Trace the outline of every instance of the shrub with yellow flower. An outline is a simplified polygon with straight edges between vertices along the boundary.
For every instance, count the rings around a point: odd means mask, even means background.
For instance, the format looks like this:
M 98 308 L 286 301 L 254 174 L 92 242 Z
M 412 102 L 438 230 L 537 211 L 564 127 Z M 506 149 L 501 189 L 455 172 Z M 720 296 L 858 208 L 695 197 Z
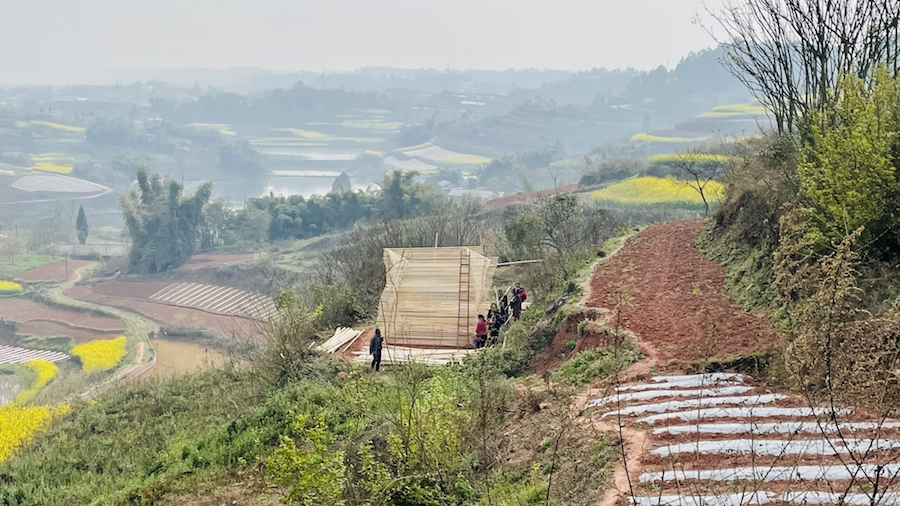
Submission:
M 14 450 L 31 441 L 35 434 L 47 427 L 53 417 L 63 415 L 69 411 L 69 405 L 61 405 L 56 407 L 44 406 L 25 406 L 27 402 L 57 374 L 58 368 L 53 363 L 39 359 L 32 359 L 24 364 L 36 372 L 37 377 L 31 387 L 19 393 L 11 403 L 0 407 L 0 462 L 6 459 Z
M 20 293 L 24 290 L 21 284 L 12 281 L 4 280 L 0 280 L 0 294 L 11 294 Z
M 32 359 L 25 362 L 25 365 L 33 370 L 37 376 L 35 381 L 30 388 L 19 393 L 16 397 L 13 402 L 19 404 L 24 404 L 31 400 L 36 395 L 38 391 L 46 385 L 49 381 L 55 377 L 58 372 L 58 368 L 54 363 L 40 359 Z
M 88 373 L 110 370 L 117 365 L 125 355 L 125 348 L 126 340 L 125 336 L 118 336 L 117 338 L 105 340 L 96 340 L 74 346 L 71 350 L 71 354 L 77 356 L 81 361 L 83 370 Z
M 0 462 L 4 461 L 14 450 L 31 441 L 36 433 L 46 428 L 53 417 L 64 415 L 69 411 L 69 405 L 61 405 L 56 407 L 44 406 L 22 406 L 16 403 L 0 406 Z

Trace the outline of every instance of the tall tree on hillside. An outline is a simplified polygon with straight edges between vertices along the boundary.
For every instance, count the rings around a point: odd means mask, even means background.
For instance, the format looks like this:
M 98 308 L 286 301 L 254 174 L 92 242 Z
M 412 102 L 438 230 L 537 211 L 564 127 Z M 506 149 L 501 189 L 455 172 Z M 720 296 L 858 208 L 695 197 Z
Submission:
M 79 243 L 83 245 L 85 243 L 89 233 L 89 228 L 88 224 L 83 207 L 84 206 L 79 206 L 79 209 L 75 224 L 76 228 L 77 236 Z
M 167 175 L 163 178 L 156 173 L 149 177 L 144 167 L 138 167 L 137 176 L 140 193 L 133 191 L 129 194 L 120 196 L 119 203 L 132 244 L 129 254 L 129 271 L 139 273 L 156 273 L 180 266 L 193 254 L 199 240 L 204 207 L 211 197 L 212 183 L 203 183 L 191 197 L 183 197 L 183 186 Z

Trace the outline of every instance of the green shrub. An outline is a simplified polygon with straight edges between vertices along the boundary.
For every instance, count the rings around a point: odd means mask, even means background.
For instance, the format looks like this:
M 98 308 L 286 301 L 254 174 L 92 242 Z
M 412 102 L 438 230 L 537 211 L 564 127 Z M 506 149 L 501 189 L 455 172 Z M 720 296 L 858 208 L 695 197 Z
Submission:
M 604 377 L 624 367 L 637 361 L 641 358 L 640 352 L 630 348 L 621 347 L 617 351 L 616 347 L 609 346 L 583 351 L 562 365 L 555 375 L 562 380 L 574 386 L 578 386 L 588 383 L 598 377 Z
M 333 439 L 322 415 L 318 416 L 314 426 L 307 427 L 307 416 L 298 415 L 293 425 L 293 431 L 300 434 L 300 448 L 293 438 L 281 435 L 282 444 L 267 461 L 267 468 L 275 483 L 289 490 L 284 499 L 307 506 L 341 506 L 345 503 L 340 499 L 346 479 L 346 471 L 343 451 L 328 451 Z

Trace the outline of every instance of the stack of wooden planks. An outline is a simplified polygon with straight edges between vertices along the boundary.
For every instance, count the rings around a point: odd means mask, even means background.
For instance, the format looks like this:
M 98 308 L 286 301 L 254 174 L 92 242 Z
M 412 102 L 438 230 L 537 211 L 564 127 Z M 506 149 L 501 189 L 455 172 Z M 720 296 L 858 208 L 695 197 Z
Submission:
M 343 348 L 348 347 L 363 333 L 363 331 L 345 327 L 339 327 L 336 330 L 334 335 L 330 338 L 316 347 L 316 349 L 325 353 L 334 353 Z
M 412 362 L 433 365 L 459 364 L 467 356 L 479 351 L 475 349 L 424 349 L 390 345 L 384 344 L 382 350 L 382 365 L 390 365 L 403 364 Z M 367 363 L 372 361 L 367 349 L 353 352 L 353 361 Z
M 498 259 L 484 256 L 482 247 L 460 247 L 385 249 L 386 285 L 379 304 L 378 324 L 386 341 L 396 345 L 433 348 L 449 347 L 467 348 L 472 338 L 478 314 L 485 314 L 492 299 L 490 289 Z

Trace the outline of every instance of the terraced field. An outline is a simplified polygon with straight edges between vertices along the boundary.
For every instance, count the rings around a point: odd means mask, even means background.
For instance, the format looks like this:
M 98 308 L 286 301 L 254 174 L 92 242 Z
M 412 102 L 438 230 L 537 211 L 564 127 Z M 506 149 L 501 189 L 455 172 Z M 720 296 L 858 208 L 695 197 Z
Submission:
M 78 260 L 70 260 L 66 261 L 61 261 L 48 264 L 23 272 L 20 277 L 24 281 L 36 282 L 43 281 L 65 281 L 68 275 L 70 279 L 74 276 L 77 269 L 90 264 L 90 261 Z
M 646 382 L 621 386 L 610 395 L 589 401 L 585 406 L 594 427 L 621 427 L 632 457 L 626 475 L 618 477 L 617 488 L 635 506 L 673 505 L 702 505 L 731 506 L 772 503 L 803 504 L 897 504 L 900 500 L 900 421 L 875 419 L 848 409 L 807 406 L 799 396 L 774 393 L 754 385 L 745 375 L 718 373 L 705 375 L 657 376 Z
M 38 174 L 20 177 L 11 184 L 11 187 L 20 191 L 31 192 L 70 193 L 99 193 L 108 190 L 104 187 L 85 180 L 56 174 Z
M 114 288 L 108 287 L 109 283 L 101 283 L 91 287 L 83 286 L 75 286 L 65 291 L 65 295 L 77 299 L 99 304 L 127 309 L 136 312 L 161 325 L 180 325 L 212 330 L 226 336 L 251 337 L 258 334 L 258 327 L 250 318 L 215 314 L 187 307 L 180 307 L 153 301 L 146 298 L 127 298 L 116 295 L 123 293 L 128 297 L 129 291 L 119 292 L 127 289 L 128 285 L 138 285 L 142 283 L 118 283 L 120 287 Z M 134 286 L 132 290 L 141 290 L 129 292 L 132 296 L 151 295 L 161 288 L 151 291 L 148 286 L 140 287 Z
M 33 359 L 41 359 L 50 362 L 60 362 L 70 357 L 66 354 L 61 352 L 45 350 L 38 350 L 2 345 L 0 345 L 0 365 L 7 364 L 21 364 Z
M 27 299 L 19 298 L 5 298 L 0 306 L 0 318 L 21 323 L 36 320 L 58 322 L 87 329 L 96 329 L 122 332 L 126 329 L 122 322 L 116 318 L 72 310 L 62 309 L 39 304 Z
M 242 316 L 260 320 L 266 320 L 275 313 L 275 307 L 271 298 L 229 287 L 218 286 L 195 283 L 173 283 L 155 293 L 148 298 L 152 301 L 159 301 L 169 304 L 194 308 L 218 314 Z

